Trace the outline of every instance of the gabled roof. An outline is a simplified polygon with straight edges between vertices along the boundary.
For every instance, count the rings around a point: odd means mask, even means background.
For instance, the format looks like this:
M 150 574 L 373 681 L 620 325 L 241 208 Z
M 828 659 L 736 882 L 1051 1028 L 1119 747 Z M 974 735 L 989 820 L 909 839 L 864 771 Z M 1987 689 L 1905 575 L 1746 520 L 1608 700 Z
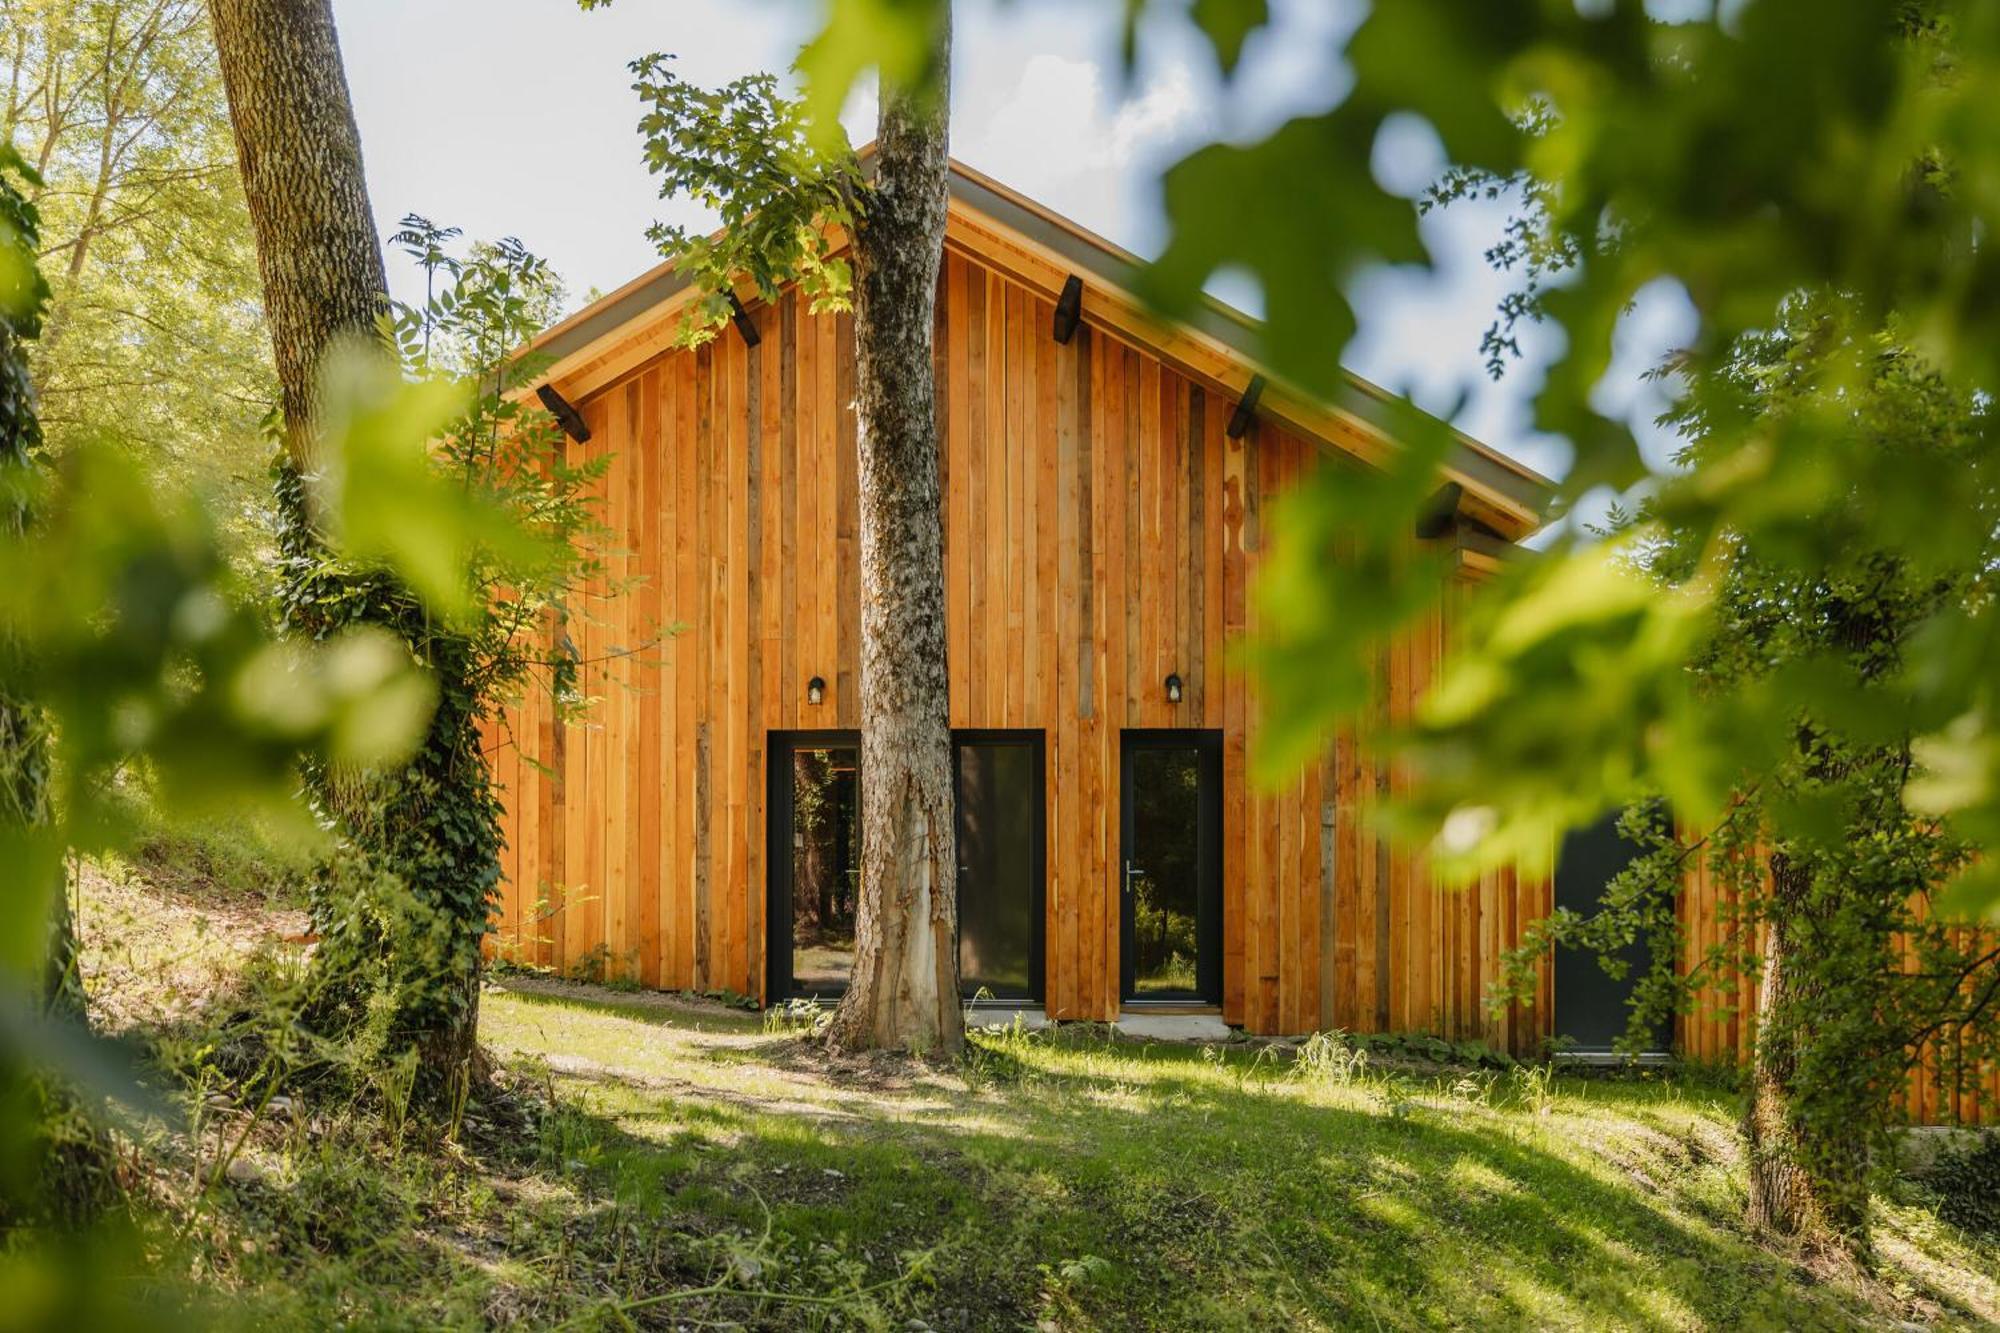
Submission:
M 1257 412 L 1327 448 L 1372 463 L 1398 447 L 1390 433 L 1392 394 L 1349 372 L 1339 401 L 1329 402 L 1285 384 L 1256 361 L 1257 321 L 1209 297 L 1188 321 L 1164 321 L 1151 314 L 1135 294 L 1143 260 L 955 160 L 950 163 L 947 245 L 1055 301 L 1071 273 L 1084 279 L 1083 319 L 1162 358 L 1214 391 L 1238 398 L 1254 375 L 1268 379 Z M 695 295 L 687 278 L 666 262 L 547 330 L 530 347 L 549 363 L 545 379 L 571 400 L 579 400 L 674 345 L 680 311 Z M 1440 477 L 1463 486 L 1461 512 L 1514 541 L 1538 528 L 1553 482 L 1471 437 L 1450 427 L 1455 440 Z

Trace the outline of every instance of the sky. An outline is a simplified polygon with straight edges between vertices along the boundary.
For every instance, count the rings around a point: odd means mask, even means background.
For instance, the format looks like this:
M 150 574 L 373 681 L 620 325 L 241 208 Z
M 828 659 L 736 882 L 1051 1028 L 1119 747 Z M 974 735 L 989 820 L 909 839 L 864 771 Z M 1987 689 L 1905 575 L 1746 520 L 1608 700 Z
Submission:
M 334 0 L 378 224 L 385 235 L 412 211 L 481 239 L 516 235 L 562 273 L 575 298 L 616 288 L 658 262 L 644 231 L 656 219 L 698 227 L 712 220 L 686 201 L 662 201 L 642 162 L 628 61 L 651 51 L 675 53 L 684 76 L 709 86 L 758 70 L 784 71 L 817 23 L 820 0 L 621 0 L 609 9 L 584 14 L 571 0 Z M 1274 0 L 1275 24 L 1254 39 L 1229 87 L 1185 21 L 1169 15 L 1143 30 L 1138 66 L 1128 78 L 1118 47 L 1119 0 L 960 0 L 955 12 L 951 150 L 959 159 L 1143 256 L 1157 251 L 1165 234 L 1158 177 L 1176 158 L 1207 141 L 1257 138 L 1293 116 L 1336 105 L 1350 82 L 1339 52 L 1360 11 L 1350 0 Z M 1432 215 L 1425 223 L 1434 269 L 1378 271 L 1356 287 L 1362 328 L 1343 356 L 1350 369 L 1415 401 L 1529 465 L 1558 477 L 1567 465 L 1567 444 L 1532 432 L 1528 402 L 1559 334 L 1532 329 L 1525 360 L 1495 385 L 1485 374 L 1478 343 L 1507 284 L 1481 258 L 1504 219 L 1504 207 L 1466 204 Z M 1659 411 L 1660 394 L 1638 376 L 1672 340 L 1679 314 L 1669 292 L 1635 310 L 1600 400 L 1644 423 Z M 1422 182 L 1439 166 L 1436 143 L 1423 130 L 1386 143 L 1377 168 L 1403 182 Z M 855 143 L 872 137 L 873 93 L 859 89 L 844 118 Z M 1255 313 L 1259 295 L 1223 283 L 1218 294 Z M 412 296 L 414 272 L 391 256 L 392 286 Z

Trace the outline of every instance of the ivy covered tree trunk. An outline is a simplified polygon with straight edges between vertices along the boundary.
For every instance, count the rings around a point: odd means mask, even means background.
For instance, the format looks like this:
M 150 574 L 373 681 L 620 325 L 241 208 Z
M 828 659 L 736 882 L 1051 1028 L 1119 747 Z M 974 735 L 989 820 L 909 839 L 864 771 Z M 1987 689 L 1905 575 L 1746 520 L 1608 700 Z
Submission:
M 113 1197 L 112 1161 L 107 1142 L 62 1083 L 38 1075 L 16 1050 L 0 1055 L 0 1114 L 25 1131 L 39 1157 L 33 1171 L 0 1182 L 0 1227 L 36 1216 L 75 1226 L 92 1219 Z M 12 178 L 21 165 L 9 144 L 0 139 L 0 271 L 10 271 L 11 281 L 0 282 L 0 525 L 17 538 L 31 525 L 30 497 L 42 439 L 25 346 L 39 334 L 48 291 L 37 264 L 38 218 Z M 88 1016 L 80 969 L 80 942 L 69 906 L 59 849 L 44 847 L 44 855 L 29 855 L 18 841 L 0 870 L 0 886 L 34 908 L 23 918 L 31 923 L 40 908 L 46 936 L 40 978 L 19 978 L 25 985 L 39 984 L 44 1012 L 60 1020 L 87 1025 Z M 32 837 L 52 822 L 51 744 L 44 710 L 0 679 L 0 835 Z M 18 645 L 0 645 L 0 668 Z
M 1805 1043 L 1812 1041 L 1827 998 L 1816 984 L 1801 950 L 1809 947 L 1810 873 L 1793 859 L 1779 852 L 1771 857 L 1773 911 L 1763 954 L 1758 1007 L 1759 1023 L 1743 1125 L 1748 1156 L 1748 1219 L 1752 1226 L 1816 1245 L 1831 1244 L 1850 1249 L 1866 1248 L 1868 1198 L 1866 1135 L 1856 1126 L 1828 1133 L 1800 1106 L 1799 1070 Z
M 12 281 L 0 287 L 0 523 L 11 536 L 23 535 L 30 523 L 29 492 L 43 439 L 28 367 L 26 345 L 40 334 L 49 290 L 36 262 L 39 233 L 37 213 L 10 177 L 18 164 L 7 141 L 0 139 L 0 272 L 12 268 Z M 16 696 L 0 681 L 0 829 L 30 830 L 50 823 L 50 747 L 45 721 L 33 700 Z M 41 989 L 44 1005 L 52 1013 L 81 1023 L 87 1016 L 79 966 L 80 945 L 59 868 L 43 882 L 9 886 L 14 892 L 50 898 Z M 36 864 L 27 860 L 16 872 Z
M 285 455 L 278 461 L 276 492 L 285 623 L 306 638 L 321 638 L 339 627 L 333 601 L 313 596 L 313 575 L 326 564 L 327 542 L 315 519 L 309 482 L 320 474 L 318 429 L 322 366 L 339 347 L 388 353 L 380 341 L 377 320 L 387 307 L 387 283 L 365 181 L 360 141 L 347 89 L 330 0 L 210 0 L 212 22 L 253 234 L 279 389 Z M 309 774 L 317 798 L 345 822 L 364 818 L 365 799 L 357 784 L 330 773 Z
M 862 881 L 853 976 L 829 1030 L 838 1048 L 955 1052 L 962 1046 L 963 1020 L 958 994 L 955 861 L 940 504 L 938 416 L 933 368 L 934 306 L 947 217 L 949 15 L 937 36 L 938 76 L 925 91 L 884 88 L 879 119 L 875 178 L 854 233 L 854 306 L 860 497 L 862 769 Z
M 373 914 L 323 914 L 323 970 L 371 953 L 386 957 L 396 998 L 398 1035 L 417 1045 L 430 1086 L 461 1078 L 474 1064 L 481 939 L 498 870 L 498 812 L 478 736 L 470 663 L 452 636 L 439 634 L 416 599 L 384 575 L 342 570 L 331 560 L 311 507 L 308 482 L 319 470 L 317 430 L 322 363 L 341 344 L 372 346 L 385 356 L 376 321 L 387 305 L 387 287 L 330 0 L 210 0 L 214 30 L 254 235 L 280 389 L 287 450 L 277 477 L 286 621 L 295 631 L 315 638 L 360 622 L 386 626 L 412 646 L 436 676 L 441 702 L 417 755 L 400 774 L 312 774 L 315 794 L 338 818 L 374 867 L 394 874 L 403 892 Z

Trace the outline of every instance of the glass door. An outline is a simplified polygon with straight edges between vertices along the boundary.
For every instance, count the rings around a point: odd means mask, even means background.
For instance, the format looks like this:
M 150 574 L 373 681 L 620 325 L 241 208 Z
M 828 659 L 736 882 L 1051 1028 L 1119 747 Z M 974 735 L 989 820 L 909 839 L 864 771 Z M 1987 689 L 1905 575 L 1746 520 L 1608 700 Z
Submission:
M 774 1000 L 798 997 L 832 999 L 844 992 L 852 969 L 860 878 L 860 800 L 858 736 L 850 732 L 772 733 L 770 755 L 768 805 L 771 882 L 768 961 L 770 994 Z
M 958 910 L 960 975 L 963 994 L 970 999 L 984 992 L 998 1000 L 1039 1000 L 1043 979 L 1044 745 L 1041 731 L 963 731 L 955 734 L 956 832 L 958 851 Z
M 1220 784 L 1221 732 L 1197 730 L 1129 730 L 1123 733 L 1121 770 L 1122 918 L 1122 993 L 1125 1001 L 1219 1004 L 1222 996 L 1221 831 Z

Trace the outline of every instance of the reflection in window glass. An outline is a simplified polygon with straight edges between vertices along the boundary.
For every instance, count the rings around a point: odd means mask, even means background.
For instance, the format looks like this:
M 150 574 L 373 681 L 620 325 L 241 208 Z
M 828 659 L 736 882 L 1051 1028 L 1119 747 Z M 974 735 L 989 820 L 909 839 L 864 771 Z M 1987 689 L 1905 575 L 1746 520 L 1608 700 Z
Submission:
M 1199 850 L 1200 751 L 1193 748 L 1145 748 L 1132 750 L 1133 837 L 1127 876 L 1134 933 L 1134 990 L 1138 997 L 1194 995 L 1198 990 Z
M 844 989 L 851 975 L 855 945 L 855 921 L 860 882 L 857 752 L 850 746 L 795 750 L 792 765 L 793 842 L 791 870 L 794 992 L 799 995 L 832 994 Z
M 1033 915 L 1037 848 L 1034 841 L 1039 794 L 1035 747 L 1017 742 L 963 742 L 958 752 L 958 808 L 960 971 L 964 994 L 976 997 L 982 989 L 997 998 L 1026 998 L 1033 993 L 1032 963 Z

